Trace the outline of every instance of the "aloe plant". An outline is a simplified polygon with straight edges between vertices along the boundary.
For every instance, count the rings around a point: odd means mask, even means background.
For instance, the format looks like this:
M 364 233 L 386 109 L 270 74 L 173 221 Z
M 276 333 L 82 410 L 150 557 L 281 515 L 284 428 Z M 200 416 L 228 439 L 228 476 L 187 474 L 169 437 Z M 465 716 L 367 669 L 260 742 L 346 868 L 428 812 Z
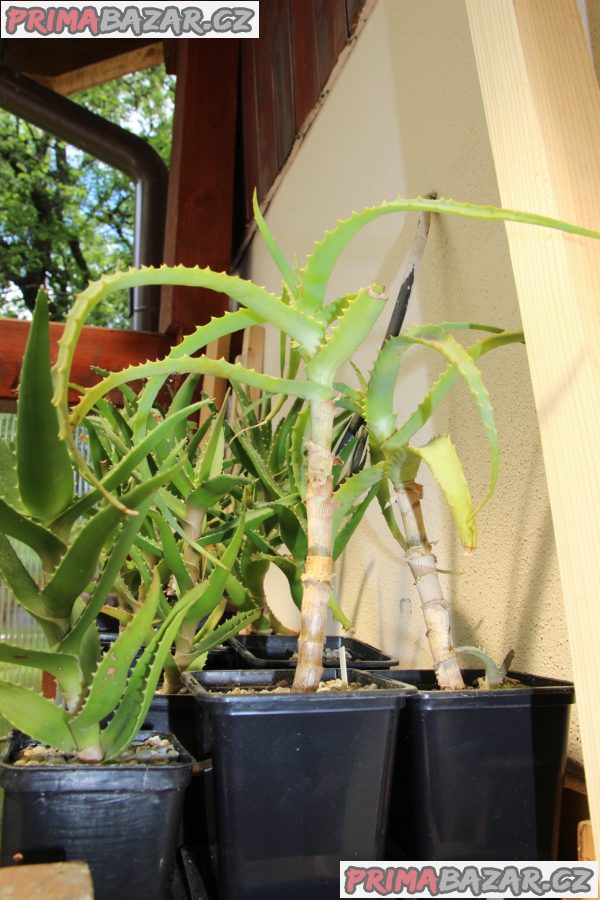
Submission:
M 177 443 L 155 463 L 154 471 L 143 479 L 138 470 L 177 430 L 202 403 L 189 404 L 175 410 L 128 449 L 105 473 L 98 472 L 98 486 L 80 497 L 74 497 L 74 467 L 58 431 L 58 417 L 50 401 L 53 387 L 50 368 L 47 297 L 39 292 L 21 373 L 17 418 L 16 451 L 4 441 L 0 449 L 0 572 L 16 599 L 39 623 L 48 641 L 48 650 L 34 650 L 0 642 L 0 661 L 46 671 L 55 677 L 62 700 L 62 706 L 18 685 L 0 681 L 0 712 L 14 725 L 39 740 L 79 756 L 84 762 L 115 758 L 131 741 L 143 720 L 172 643 L 187 615 L 198 601 L 199 591 L 189 590 L 162 617 L 158 615 L 163 593 L 157 568 L 152 571 L 136 597 L 136 612 L 108 652 L 103 655 L 95 620 L 145 523 L 158 492 L 181 473 L 180 447 Z M 33 580 L 14 549 L 14 540 L 29 546 L 41 559 L 43 575 L 39 584 Z M 120 498 L 118 506 L 105 500 L 102 493 L 111 491 Z M 81 597 L 87 591 L 87 604 Z
M 54 371 L 54 403 L 58 413 L 61 437 L 68 443 L 73 460 L 86 472 L 86 465 L 77 452 L 71 430 L 107 392 L 134 379 L 164 377 L 177 373 L 212 374 L 286 398 L 299 398 L 306 402 L 294 425 L 292 442 L 299 494 L 306 506 L 307 555 L 302 576 L 302 622 L 299 640 L 299 656 L 294 685 L 295 691 L 315 691 L 322 671 L 322 651 L 331 586 L 335 531 L 366 494 L 386 478 L 386 457 L 348 478 L 334 490 L 334 427 L 336 402 L 345 402 L 357 412 L 360 395 L 336 381 L 340 368 L 349 361 L 384 310 L 386 297 L 383 286 L 374 284 L 326 304 L 325 299 L 331 272 L 343 249 L 364 226 L 381 216 L 409 211 L 451 214 L 482 220 L 512 221 L 540 225 L 598 239 L 598 233 L 549 218 L 528 213 L 431 198 L 400 199 L 358 212 L 338 224 L 317 243 L 301 269 L 291 267 L 284 257 L 255 204 L 256 222 L 283 279 L 280 297 L 244 279 L 202 268 L 144 268 L 110 275 L 89 286 L 76 301 L 67 321 Z M 70 368 L 78 336 L 89 312 L 100 300 L 117 290 L 147 284 L 175 284 L 209 288 L 226 294 L 243 307 L 200 327 L 160 361 L 134 366 L 106 377 L 96 386 L 84 392 L 79 403 L 69 415 L 67 395 Z M 282 370 L 280 377 L 255 372 L 236 363 L 192 356 L 208 343 L 246 326 L 268 322 L 280 331 Z M 427 333 L 412 335 L 412 342 L 426 342 L 435 338 Z M 88 471 L 88 476 L 97 490 L 104 490 L 98 478 Z M 463 374 L 459 358 L 451 362 L 452 372 Z M 392 352 L 383 348 L 381 369 Z M 306 450 L 306 471 L 301 463 Z M 305 377 L 297 377 L 302 364 Z

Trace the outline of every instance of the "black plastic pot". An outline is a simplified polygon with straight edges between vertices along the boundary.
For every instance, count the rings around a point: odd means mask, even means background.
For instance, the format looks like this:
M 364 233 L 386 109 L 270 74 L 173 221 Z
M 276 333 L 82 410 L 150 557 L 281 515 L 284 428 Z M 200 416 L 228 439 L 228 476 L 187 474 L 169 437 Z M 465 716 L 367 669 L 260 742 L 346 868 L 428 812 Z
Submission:
M 520 689 L 488 691 L 473 690 L 441 692 L 435 688 L 435 677 L 432 671 L 394 671 L 388 676 L 417 686 L 420 692 L 408 698 L 408 725 L 399 735 L 386 856 L 391 859 L 443 860 L 548 860 L 556 858 L 562 786 L 566 756 L 570 707 L 574 700 L 573 684 L 516 672 L 508 673 L 525 685 Z M 482 672 L 471 670 L 464 673 L 466 684 L 472 684 Z
M 392 686 L 391 690 L 334 693 L 237 695 L 217 692 L 238 685 L 257 688 L 292 682 L 292 670 L 204 672 L 196 676 L 200 687 L 197 695 L 205 751 L 212 753 L 214 796 L 208 798 L 218 867 L 220 900 L 329 900 L 338 895 L 340 859 L 382 859 L 384 845 L 395 741 L 407 697 L 415 689 L 363 672 L 349 670 L 354 681 Z M 337 678 L 337 670 L 328 669 L 323 678 Z
M 239 655 L 245 667 L 256 668 L 273 668 L 282 669 L 296 666 L 296 661 L 293 657 L 297 649 L 298 636 L 250 634 L 229 639 L 229 644 Z M 334 668 L 339 666 L 339 657 L 338 652 L 343 643 L 346 650 L 347 664 L 354 669 L 367 669 L 371 670 L 388 669 L 399 661 L 366 643 L 354 639 L 337 636 L 330 636 L 326 638 L 323 663 L 325 667 Z
M 125 896 L 130 900 L 165 900 L 170 897 L 174 861 L 180 833 L 180 820 L 184 792 L 191 775 L 192 760 L 182 747 L 175 744 L 181 755 L 181 760 L 158 766 L 108 764 L 95 766 L 74 765 L 18 767 L 10 763 L 17 751 L 32 741 L 18 732 L 12 736 L 5 758 L 0 765 L 0 784 L 4 790 L 1 865 L 81 860 L 90 864 L 96 900 L 112 900 Z

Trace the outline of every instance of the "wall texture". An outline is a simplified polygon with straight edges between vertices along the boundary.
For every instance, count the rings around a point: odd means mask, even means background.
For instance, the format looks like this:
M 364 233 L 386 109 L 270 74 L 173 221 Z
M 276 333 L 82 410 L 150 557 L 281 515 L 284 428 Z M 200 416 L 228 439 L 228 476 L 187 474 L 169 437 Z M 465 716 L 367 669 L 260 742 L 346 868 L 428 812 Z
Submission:
M 303 257 L 324 229 L 353 210 L 399 195 L 412 196 L 434 190 L 441 196 L 484 203 L 498 203 L 497 187 L 463 0 L 378 0 L 348 59 L 336 78 L 317 118 L 288 169 L 268 211 L 267 220 L 289 258 Z M 424 476 L 426 521 L 443 576 L 444 587 L 455 604 L 456 642 L 481 645 L 499 661 L 510 647 L 515 650 L 514 667 L 552 676 L 570 677 L 570 660 L 550 513 L 525 348 L 518 344 L 485 357 L 481 365 L 495 408 L 501 444 L 501 471 L 496 494 L 479 516 L 479 546 L 474 556 L 464 556 L 436 486 Z M 435 217 L 406 322 L 471 321 L 519 328 L 520 320 L 503 226 Z M 353 619 L 357 636 L 399 656 L 403 667 L 428 666 L 428 655 L 419 603 L 408 571 L 377 509 L 373 507 L 350 545 L 338 573 L 339 596 L 346 613 Z M 393 298 L 402 279 L 404 261 L 416 226 L 416 217 L 399 215 L 374 223 L 344 252 L 331 285 L 331 297 L 376 281 L 386 283 Z M 462 457 L 476 499 L 485 496 L 490 459 L 480 423 L 465 389 L 458 385 L 428 434 L 450 431 Z M 410 413 L 440 368 L 436 360 L 413 349 L 398 396 L 398 409 Z M 266 252 L 255 237 L 242 263 L 242 273 L 275 290 L 280 282 Z M 386 328 L 383 321 L 369 338 L 357 362 L 367 372 Z M 267 340 L 267 368 L 276 369 L 278 343 Z M 572 730 L 571 756 L 580 759 L 576 722 Z M 295 611 L 283 600 L 280 612 L 292 625 Z

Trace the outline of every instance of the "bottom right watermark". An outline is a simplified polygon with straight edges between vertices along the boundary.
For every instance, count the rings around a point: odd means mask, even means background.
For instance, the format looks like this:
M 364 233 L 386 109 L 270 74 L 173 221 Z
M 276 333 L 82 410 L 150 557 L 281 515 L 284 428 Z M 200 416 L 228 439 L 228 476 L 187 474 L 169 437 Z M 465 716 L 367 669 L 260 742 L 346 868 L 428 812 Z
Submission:
M 340 865 L 340 898 L 414 897 L 419 898 L 485 898 L 491 900 L 498 898 L 549 898 L 558 897 L 562 900 L 598 896 L 598 862 L 487 861 L 469 862 L 462 861 L 408 862 L 342 861 Z

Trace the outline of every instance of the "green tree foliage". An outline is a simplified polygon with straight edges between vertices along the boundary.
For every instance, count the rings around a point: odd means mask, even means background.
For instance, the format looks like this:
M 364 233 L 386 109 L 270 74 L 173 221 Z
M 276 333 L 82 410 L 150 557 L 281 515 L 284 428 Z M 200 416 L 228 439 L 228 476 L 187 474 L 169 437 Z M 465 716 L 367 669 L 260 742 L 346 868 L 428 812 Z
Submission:
M 63 320 L 72 304 L 74 295 L 103 273 L 132 264 L 134 205 L 133 185 L 126 176 L 7 112 L 0 111 L 0 315 L 24 318 L 30 316 L 39 286 L 46 285 L 50 298 L 50 315 L 53 320 Z M 72 99 L 107 119 L 147 139 L 169 165 L 174 89 L 174 79 L 166 75 L 161 65 L 73 95 Z M 90 324 L 128 327 L 128 301 L 126 291 L 108 299 L 97 312 Z

